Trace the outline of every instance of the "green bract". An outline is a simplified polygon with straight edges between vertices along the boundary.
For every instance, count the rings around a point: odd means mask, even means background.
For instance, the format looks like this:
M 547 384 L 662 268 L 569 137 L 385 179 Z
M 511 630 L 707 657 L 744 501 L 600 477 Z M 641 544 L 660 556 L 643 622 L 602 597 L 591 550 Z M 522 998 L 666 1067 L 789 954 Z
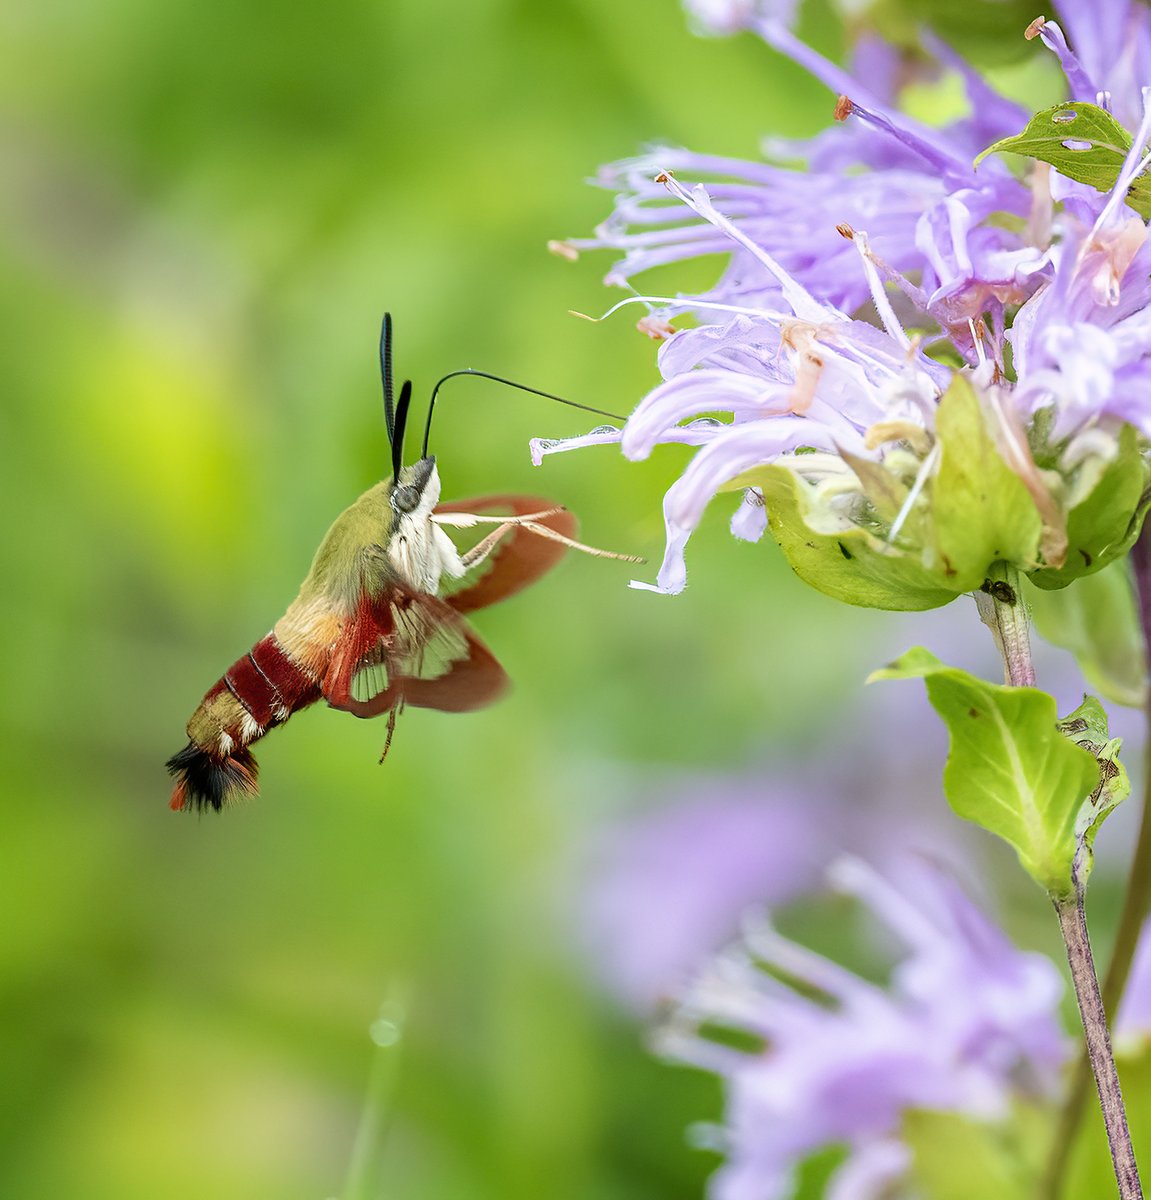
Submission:
M 771 465 L 754 473 L 767 507 L 769 529 L 797 574 L 808 584 L 834 598 L 857 605 L 900 611 L 922 610 L 942 606 L 955 598 L 956 592 L 946 586 L 912 554 L 905 553 L 859 525 L 831 533 L 817 533 L 810 523 L 812 503 L 807 484 L 784 466 Z
M 1106 712 L 1095 697 L 1085 696 L 1083 702 L 1069 715 L 1058 722 L 1059 731 L 1078 746 L 1088 751 L 1095 759 L 1099 769 L 1098 781 L 1079 811 L 1076 822 L 1076 837 L 1090 856 L 1096 834 L 1104 819 L 1131 791 L 1126 769 L 1119 760 L 1121 738 L 1110 738 Z M 1086 869 L 1090 866 L 1089 856 L 1083 864 Z
M 1030 574 L 1031 581 L 1043 589 L 1061 589 L 1076 578 L 1096 572 L 1127 553 L 1138 536 L 1146 506 L 1145 494 L 1148 486 L 1148 473 L 1135 430 L 1126 425 L 1120 434 L 1118 453 L 1112 461 L 1101 467 L 1096 460 L 1083 464 L 1069 481 L 1067 500 L 1071 503 L 1066 516 L 1067 554 L 1061 567 L 1045 567 Z
M 1126 778 L 1115 761 L 1119 742 L 1106 739 L 1106 719 L 1097 702 L 1087 701 L 1060 725 L 1054 698 L 1038 689 L 991 684 L 944 664 L 923 648 L 915 648 L 872 676 L 872 680 L 924 678 L 930 700 L 948 728 L 951 744 L 943 778 L 946 797 L 956 813 L 1004 839 L 1015 849 L 1024 868 L 1053 897 L 1072 895 L 1072 869 L 1081 848 L 1088 850 L 1101 821 L 1126 793 Z
M 802 476 L 802 455 L 790 465 L 786 460 L 742 474 L 731 487 L 759 486 L 766 500 L 770 531 L 799 576 L 816 589 L 850 604 L 897 610 L 930 609 L 983 586 L 996 563 L 1006 562 L 1028 575 L 1038 587 L 1053 591 L 1095 572 L 1125 553 L 1139 534 L 1149 473 L 1133 429 L 1124 428 L 1113 459 L 1088 458 L 1065 477 L 1055 469 L 1059 453 L 1044 446 L 1019 454 L 1028 482 L 1003 457 L 980 396 L 964 377 L 956 377 L 936 412 L 934 462 L 905 450 L 881 463 L 840 452 L 855 475 L 862 498 L 854 521 L 828 506 L 825 496 Z

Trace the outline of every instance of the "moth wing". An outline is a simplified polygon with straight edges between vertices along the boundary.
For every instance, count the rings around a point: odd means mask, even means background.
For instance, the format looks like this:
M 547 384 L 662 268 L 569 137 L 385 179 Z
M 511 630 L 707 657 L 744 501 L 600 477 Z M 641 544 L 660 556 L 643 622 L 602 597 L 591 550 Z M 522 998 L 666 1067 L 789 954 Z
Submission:
M 366 719 L 405 705 L 454 712 L 472 711 L 495 701 L 507 688 L 507 677 L 497 660 L 458 612 L 443 601 L 429 595 L 392 586 L 374 600 L 365 596 L 336 648 L 330 667 L 320 685 L 329 705 Z
M 468 613 L 506 599 L 531 584 L 558 562 L 565 552 L 564 545 L 520 527 L 513 527 L 500 542 L 488 560 L 487 570 L 473 583 L 445 598 L 447 604 L 460 613 Z M 493 510 L 508 510 L 511 515 L 522 516 L 556 507 L 553 502 L 545 498 L 527 495 L 498 494 L 440 504 L 435 511 L 445 513 L 487 513 Z M 578 522 L 574 514 L 564 508 L 538 521 L 565 536 L 573 539 L 578 531 Z

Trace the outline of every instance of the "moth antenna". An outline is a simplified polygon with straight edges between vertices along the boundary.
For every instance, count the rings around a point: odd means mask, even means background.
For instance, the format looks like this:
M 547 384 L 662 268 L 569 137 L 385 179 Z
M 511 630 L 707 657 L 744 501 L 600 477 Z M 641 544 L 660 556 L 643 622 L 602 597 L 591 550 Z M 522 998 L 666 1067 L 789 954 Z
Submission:
M 379 347 L 380 368 L 384 399 L 385 422 L 390 444 L 394 444 L 395 436 L 395 408 L 393 400 L 392 343 L 392 322 L 391 313 L 385 312 L 382 323 Z
M 467 368 L 451 372 L 443 377 L 434 387 L 429 404 L 422 448 L 422 457 L 427 458 L 432 421 L 437 394 L 441 386 L 449 380 L 461 376 L 474 376 L 494 381 L 519 390 L 550 399 L 565 405 L 622 422 L 627 419 L 616 414 L 528 386 L 481 370 Z
M 410 380 L 405 380 L 401 387 L 399 399 L 394 413 L 394 431 L 392 439 L 392 458 L 393 480 L 397 480 L 403 463 L 403 448 L 412 391 L 412 384 Z

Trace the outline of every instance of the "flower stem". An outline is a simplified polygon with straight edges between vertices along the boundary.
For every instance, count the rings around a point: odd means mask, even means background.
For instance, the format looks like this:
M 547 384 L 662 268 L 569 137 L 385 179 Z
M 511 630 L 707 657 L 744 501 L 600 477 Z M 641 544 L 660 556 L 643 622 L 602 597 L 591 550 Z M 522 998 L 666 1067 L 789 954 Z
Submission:
M 1076 874 L 1074 895 L 1053 899 L 1062 932 L 1085 1035 L 1088 1056 L 1095 1079 L 1121 1200 L 1142 1200 L 1142 1192 L 1108 1030 L 1106 1015 L 1097 979 L 1087 930 L 1082 887 Z
M 1021 590 L 1020 576 L 1016 568 L 1001 562 L 993 566 L 981 590 L 975 596 L 980 618 L 990 628 L 1002 655 L 1005 671 L 1005 681 L 1011 686 L 1035 686 L 1035 674 L 1031 656 L 1028 614 Z
M 1142 1192 L 1110 1039 L 1106 1013 L 1096 973 L 1087 928 L 1079 855 L 1072 866 L 1073 893 L 1065 896 L 1052 896 L 1065 946 L 1084 1031 L 1088 1060 L 1094 1075 L 1121 1200 L 1142 1200 Z M 1014 686 L 1035 686 L 1035 674 L 1031 657 L 1028 617 L 1018 570 L 1005 563 L 996 563 L 976 598 L 980 617 L 991 629 L 1003 659 L 1007 684 Z M 1056 1196 L 1068 1162 L 1070 1137 L 1055 1152 L 1062 1157 L 1054 1176 L 1049 1168 L 1043 1187 L 1054 1183 L 1054 1190 L 1046 1194 Z M 1073 1134 L 1078 1122 L 1078 1108 L 1071 1115 Z
M 1145 755 L 1144 799 L 1140 825 L 1115 941 L 1103 986 L 1103 999 L 1108 1012 L 1116 1012 L 1127 982 L 1142 926 L 1151 910 L 1151 737 L 1148 737 Z M 1131 553 L 1145 647 L 1151 646 L 1151 529 L 1145 526 Z M 1144 699 L 1147 722 L 1151 727 L 1151 699 Z
M 1145 774 L 1143 808 L 1117 932 L 1102 987 L 1102 1000 L 1106 1013 L 1117 1013 L 1129 976 L 1140 933 L 1151 908 L 1151 736 L 1147 737 L 1145 753 Z M 1081 1122 L 1090 1090 L 1091 1064 L 1085 1052 L 1076 1063 L 1057 1127 L 1040 1194 L 1044 1200 L 1059 1200 L 1072 1147 Z M 1151 648 L 1151 528 L 1145 526 L 1131 553 L 1141 625 L 1143 630 L 1145 648 Z M 1151 699 L 1150 695 L 1144 704 L 1147 723 L 1151 730 Z

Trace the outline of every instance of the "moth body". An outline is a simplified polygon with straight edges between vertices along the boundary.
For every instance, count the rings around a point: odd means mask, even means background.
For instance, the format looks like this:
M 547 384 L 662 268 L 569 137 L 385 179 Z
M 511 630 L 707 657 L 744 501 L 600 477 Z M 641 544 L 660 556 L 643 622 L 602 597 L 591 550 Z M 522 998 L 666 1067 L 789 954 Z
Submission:
M 380 365 L 393 474 L 363 493 L 331 526 L 294 601 L 269 633 L 238 659 L 207 693 L 187 724 L 188 744 L 166 764 L 175 778 L 170 807 L 220 810 L 230 797 L 257 792 L 257 765 L 249 746 L 293 714 L 323 698 L 330 706 L 363 718 L 388 715 L 388 746 L 398 713 L 407 705 L 461 713 L 487 705 L 503 694 L 507 681 L 501 666 L 464 619 L 466 614 L 512 596 L 548 570 L 570 546 L 600 556 L 622 558 L 573 542 L 577 522 L 569 512 L 537 497 L 503 494 L 443 504 L 436 460 L 427 451 L 435 389 L 429 402 L 422 457 L 410 467 L 402 467 L 404 438 L 411 398 L 411 382 L 405 381 L 394 403 L 391 363 L 391 317 L 385 313 L 380 342 Z M 468 529 L 487 524 L 493 528 L 462 554 L 443 527 Z M 443 589 L 483 564 L 487 571 L 448 595 Z
M 293 714 L 320 699 L 362 717 L 396 713 L 406 704 L 464 712 L 492 702 L 507 682 L 501 667 L 461 615 L 510 595 L 547 570 L 561 556 L 576 528 L 574 516 L 537 497 L 495 496 L 438 507 L 442 488 L 434 458 L 428 457 L 369 489 L 335 521 L 318 549 L 300 592 L 271 631 L 230 667 L 205 696 L 187 724 L 188 745 L 169 760 L 168 769 L 176 777 L 170 807 L 219 810 L 233 795 L 256 794 L 258 766 L 248 747 Z M 485 521 L 497 528 L 465 557 L 441 526 L 469 527 Z M 490 558 L 490 570 L 472 586 L 441 599 L 444 582 L 457 580 Z M 490 508 L 509 508 L 507 516 L 478 515 Z

